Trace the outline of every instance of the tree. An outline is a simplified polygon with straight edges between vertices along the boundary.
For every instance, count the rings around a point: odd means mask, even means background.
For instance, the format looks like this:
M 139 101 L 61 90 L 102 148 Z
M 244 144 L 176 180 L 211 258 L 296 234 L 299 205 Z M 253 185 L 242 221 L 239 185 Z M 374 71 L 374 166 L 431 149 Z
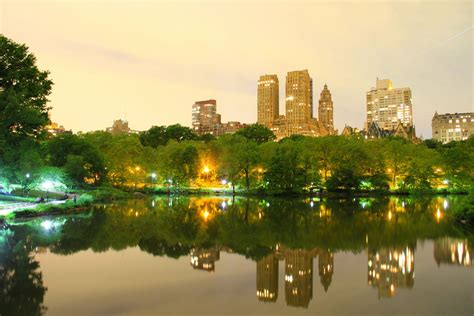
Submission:
M 43 128 L 49 121 L 48 115 L 47 98 L 51 92 L 52 82 L 48 77 L 49 72 L 39 70 L 36 65 L 36 59 L 34 55 L 30 53 L 25 45 L 18 44 L 0 34 L 0 158 L 3 154 L 3 149 L 12 146 L 18 145 L 21 141 L 29 138 L 34 139 L 39 139 L 44 133 Z
M 183 142 L 179 143 L 175 141 L 171 141 L 167 146 L 163 147 L 160 153 L 160 173 L 164 176 L 166 180 L 171 180 L 174 185 L 178 186 L 186 185 L 192 180 L 196 178 L 198 169 L 198 152 L 196 147 L 190 142 Z
M 165 146 L 169 140 L 174 140 L 178 142 L 189 140 L 194 140 L 198 139 L 197 135 L 189 128 L 178 124 L 167 126 L 153 126 L 147 131 L 140 133 L 139 139 L 143 146 L 150 146 L 156 148 L 159 146 Z
M 259 159 L 259 155 L 257 143 L 253 140 L 247 139 L 236 133 L 232 135 L 225 135 L 217 139 L 223 148 L 219 159 L 220 173 L 226 176 L 231 182 L 233 187 L 233 191 L 235 191 L 235 184 L 239 179 L 243 179 L 245 182 L 246 191 L 250 191 L 250 179 L 252 170 L 256 165 Z
M 104 158 L 97 148 L 84 139 L 76 135 L 68 134 L 63 134 L 50 139 L 45 144 L 45 150 L 47 154 L 47 160 L 52 166 L 61 167 L 65 167 L 68 172 L 70 177 L 79 185 L 91 184 L 98 185 L 104 180 L 105 174 Z
M 253 124 L 245 127 L 237 131 L 236 134 L 244 137 L 248 140 L 252 140 L 259 144 L 274 140 L 276 138 L 274 134 L 271 130 L 264 126 L 257 123 L 258 124 Z

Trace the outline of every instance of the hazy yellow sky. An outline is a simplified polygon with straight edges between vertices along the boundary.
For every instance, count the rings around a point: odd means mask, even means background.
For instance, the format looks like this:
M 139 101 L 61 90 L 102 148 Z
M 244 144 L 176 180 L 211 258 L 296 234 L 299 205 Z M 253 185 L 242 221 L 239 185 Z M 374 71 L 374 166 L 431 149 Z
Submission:
M 191 105 L 197 100 L 216 98 L 223 121 L 235 120 L 252 123 L 256 121 L 256 84 L 260 74 L 275 74 L 279 76 L 282 101 L 286 71 L 308 69 L 313 78 L 316 103 L 325 82 L 333 94 L 336 127 L 341 131 L 345 124 L 362 127 L 365 121 L 365 92 L 375 85 L 375 78 L 391 78 L 396 87 L 411 87 L 413 95 L 413 108 L 417 132 L 425 138 L 431 138 L 431 119 L 435 110 L 442 112 L 473 111 L 473 2 L 448 1 L 444 2 L 376 2 L 256 1 L 46 1 L 0 0 L 0 32 L 18 42 L 26 43 L 37 57 L 41 68 L 50 70 L 55 84 L 51 95 L 52 119 L 74 131 L 103 129 L 119 118 L 127 118 L 132 129 L 143 130 L 155 125 L 166 125 L 178 122 L 189 126 L 191 122 Z M 285 108 L 281 101 L 280 112 Z

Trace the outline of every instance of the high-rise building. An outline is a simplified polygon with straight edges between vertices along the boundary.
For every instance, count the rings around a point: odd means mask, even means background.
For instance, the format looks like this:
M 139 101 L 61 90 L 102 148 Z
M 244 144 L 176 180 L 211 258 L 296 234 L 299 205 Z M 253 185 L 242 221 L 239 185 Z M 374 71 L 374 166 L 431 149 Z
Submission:
M 286 107 L 286 118 L 291 130 L 298 130 L 302 124 L 307 124 L 312 119 L 313 115 L 312 111 L 313 107 L 312 102 L 312 80 L 307 70 L 300 71 L 292 71 L 287 73 L 286 80 L 286 97 L 285 101 Z
M 271 128 L 274 122 L 279 116 L 279 83 L 277 75 L 264 75 L 260 77 L 258 82 L 257 101 L 257 105 L 258 111 L 257 116 L 257 123 L 265 126 Z
M 257 262 L 257 274 L 256 278 L 257 288 L 257 292 L 256 292 L 258 300 L 268 302 L 276 302 L 278 295 L 278 259 L 275 254 L 272 253 L 264 257 Z
M 377 123 L 380 127 L 386 130 L 395 130 L 400 121 L 405 126 L 413 126 L 412 99 L 411 89 L 407 87 L 405 88 L 394 88 L 391 80 L 387 79 L 380 80 L 377 78 L 376 83 L 376 87 L 367 92 L 366 98 L 367 114 L 367 127 L 373 122 Z
M 333 109 L 333 103 L 331 93 L 328 89 L 325 83 L 324 88 L 321 92 L 319 101 L 318 114 L 318 118 L 321 124 L 328 130 L 329 134 L 334 134 Z
M 328 128 L 314 117 L 313 108 L 313 81 L 309 74 L 308 70 L 301 70 L 287 72 L 285 90 L 286 95 L 285 102 L 285 115 L 278 115 L 278 80 L 276 75 L 265 75 L 261 76 L 258 82 L 258 96 L 257 101 L 258 109 L 257 113 L 258 119 L 258 123 L 264 125 L 272 130 L 278 139 L 280 139 L 296 134 L 306 136 L 322 136 L 334 133 L 333 122 L 333 106 L 329 90 L 326 89 L 329 94 L 329 100 L 327 100 L 326 90 L 324 93 L 324 99 L 323 104 L 327 103 L 325 112 L 324 112 L 327 125 L 331 125 L 333 128 Z
M 432 121 L 432 138 L 444 143 L 452 141 L 457 141 L 464 140 L 468 139 L 470 135 L 474 135 L 474 112 L 466 113 L 456 113 L 452 114 L 448 113 L 444 114 L 438 114 L 436 111 Z
M 199 134 L 209 133 L 213 130 L 215 126 L 221 123 L 221 119 L 220 114 L 217 114 L 217 109 L 216 100 L 210 99 L 211 100 L 197 101 L 192 105 L 192 125 L 193 131 Z

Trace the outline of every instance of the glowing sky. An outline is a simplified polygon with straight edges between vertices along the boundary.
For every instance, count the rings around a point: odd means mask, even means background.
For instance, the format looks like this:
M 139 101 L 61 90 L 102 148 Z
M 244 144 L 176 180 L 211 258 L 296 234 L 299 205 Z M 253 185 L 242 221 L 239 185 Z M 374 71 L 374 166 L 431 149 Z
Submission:
M 345 124 L 362 127 L 365 121 L 365 92 L 375 85 L 375 78 L 391 78 L 395 86 L 412 88 L 414 117 L 417 133 L 426 138 L 431 138 L 431 119 L 434 113 L 473 111 L 473 2 L 361 2 L 329 3 L 306 1 L 108 1 L 46 1 L 0 0 L 0 32 L 18 42 L 26 43 L 37 57 L 41 69 L 50 69 L 55 84 L 51 95 L 52 119 L 74 131 L 103 129 L 119 118 L 127 118 L 132 129 L 143 130 L 155 125 L 166 125 L 174 123 L 191 125 L 191 105 L 197 100 L 216 98 L 223 121 L 235 120 L 252 123 L 256 121 L 256 93 L 258 76 L 264 74 L 278 74 L 280 82 L 280 113 L 284 110 L 283 97 L 286 71 L 308 69 L 313 79 L 316 102 L 325 82 L 333 94 L 336 127 L 341 131 Z

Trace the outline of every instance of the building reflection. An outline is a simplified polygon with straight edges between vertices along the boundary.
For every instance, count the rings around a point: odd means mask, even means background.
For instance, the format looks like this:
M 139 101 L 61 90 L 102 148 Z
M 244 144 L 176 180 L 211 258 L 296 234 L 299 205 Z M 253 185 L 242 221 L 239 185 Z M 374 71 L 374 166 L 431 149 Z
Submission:
M 257 291 L 257 297 L 260 301 L 269 302 L 276 302 L 278 295 L 278 270 L 279 264 L 278 259 L 275 254 L 270 254 L 257 261 L 257 273 L 256 277 Z
M 285 296 L 287 305 L 307 308 L 312 297 L 313 291 L 313 254 L 311 251 L 300 249 L 287 249 L 285 252 Z
M 211 248 L 207 249 L 199 248 L 193 248 L 190 253 L 190 263 L 193 269 L 204 270 L 210 272 L 215 271 L 215 262 L 220 259 L 220 252 L 218 248 Z
M 445 264 L 454 265 L 458 265 L 466 267 L 472 267 L 472 262 L 470 257 L 472 250 L 467 240 L 445 237 L 436 240 L 434 244 L 434 258 L 439 267 L 441 263 Z
M 318 266 L 320 281 L 324 288 L 324 289 L 326 293 L 332 281 L 332 276 L 334 272 L 334 257 L 333 253 L 328 250 L 321 250 L 320 252 L 319 250 Z
M 378 297 L 391 297 L 395 295 L 397 288 L 412 288 L 414 285 L 414 246 L 409 245 L 405 247 L 383 248 L 378 250 L 368 249 L 368 284 L 378 289 Z

